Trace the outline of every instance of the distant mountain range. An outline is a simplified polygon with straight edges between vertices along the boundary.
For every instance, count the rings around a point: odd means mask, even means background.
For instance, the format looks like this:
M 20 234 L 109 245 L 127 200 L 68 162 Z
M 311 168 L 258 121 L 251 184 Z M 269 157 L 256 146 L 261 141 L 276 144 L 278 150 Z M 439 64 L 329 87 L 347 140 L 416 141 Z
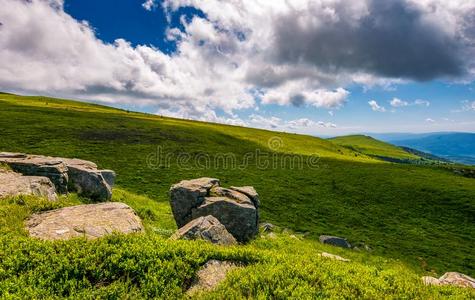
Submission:
M 408 133 L 394 133 L 380 134 L 368 133 L 368 135 L 380 140 L 388 142 L 395 145 L 407 147 L 432 154 L 455 162 L 472 165 L 475 165 L 475 133 L 445 132 L 437 132 L 435 133 L 412 134 Z

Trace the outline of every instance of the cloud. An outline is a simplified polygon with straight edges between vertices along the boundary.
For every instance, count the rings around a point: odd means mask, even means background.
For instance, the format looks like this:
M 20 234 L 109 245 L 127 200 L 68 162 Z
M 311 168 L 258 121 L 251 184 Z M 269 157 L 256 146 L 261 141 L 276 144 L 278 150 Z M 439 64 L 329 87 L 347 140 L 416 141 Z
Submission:
M 378 104 L 377 101 L 373 100 L 369 101 L 368 103 L 373 111 L 384 112 L 386 112 L 386 109 Z
M 466 44 L 460 40 L 461 36 L 471 34 L 473 27 L 462 28 L 464 22 L 473 22 L 470 16 L 474 12 L 472 3 L 464 12 L 458 11 L 461 23 L 453 20 L 455 11 L 449 11 L 450 7 L 441 1 L 375 0 L 366 1 L 309 1 L 301 8 L 294 9 L 283 15 L 276 27 L 275 58 L 278 62 L 289 63 L 306 62 L 328 72 L 362 72 L 389 78 L 406 78 L 423 81 L 441 77 L 459 77 L 469 72 L 469 66 L 464 59 L 474 60 L 467 57 L 473 49 L 473 45 Z M 447 17 L 456 24 L 443 24 Z
M 418 99 L 413 102 L 414 105 L 423 106 L 429 107 L 430 106 L 430 102 L 426 100 Z
M 431 118 L 428 118 L 424 120 L 427 122 L 430 123 L 435 123 L 435 120 Z
M 475 101 L 464 101 L 462 102 L 463 106 L 462 107 L 462 111 L 475 111 Z
M 411 80 L 427 80 L 435 78 L 465 80 L 475 74 L 475 59 L 473 55 L 475 40 L 475 2 L 463 0 L 398 0 L 376 1 L 324 0 L 274 1 L 164 0 L 160 6 L 168 16 L 181 13 L 180 7 L 193 7 L 203 12 L 205 17 L 180 18 L 181 24 L 170 24 L 165 37 L 169 43 L 176 44 L 176 52 L 168 53 L 154 47 L 142 45 L 134 46 L 121 38 L 110 44 L 101 41 L 88 23 L 76 20 L 65 12 L 62 0 L 0 0 L 0 62 L 0 90 L 13 92 L 50 95 L 151 106 L 158 110 L 198 118 L 195 112 L 224 111 L 229 122 L 233 122 L 235 111 L 258 108 L 259 103 L 335 109 L 344 105 L 349 96 L 349 87 L 356 84 L 366 86 L 381 85 L 385 87 Z M 148 0 L 143 3 L 144 9 L 152 9 L 157 2 Z M 211 112 L 205 118 L 214 119 Z
M 211 110 L 197 111 L 192 108 L 188 109 L 181 106 L 178 110 L 166 109 L 159 109 L 155 114 L 175 118 L 193 120 L 216 123 L 231 125 L 240 126 L 248 126 L 248 123 L 239 118 L 235 116 L 230 117 L 230 118 L 217 115 L 215 111 Z
M 393 98 L 393 100 L 391 100 L 390 105 L 393 107 L 404 107 L 409 105 L 410 104 L 406 101 L 404 101 L 398 98 Z
M 342 88 L 338 88 L 334 90 L 318 89 L 312 91 L 310 85 L 308 87 L 306 82 L 292 82 L 265 92 L 264 96 L 262 98 L 262 104 L 278 104 L 283 105 L 290 104 L 297 107 L 307 104 L 317 107 L 330 108 L 336 108 L 343 105 L 350 93 L 346 90 Z
M 415 106 L 426 106 L 426 107 L 430 106 L 430 102 L 425 100 L 419 99 L 416 100 L 412 102 L 407 101 L 399 99 L 400 98 L 393 98 L 390 102 L 390 104 L 391 106 L 396 108 L 400 107 Z
M 311 120 L 307 118 L 303 118 L 287 121 L 281 119 L 275 116 L 267 117 L 260 115 L 253 114 L 249 118 L 248 124 L 253 127 L 268 129 L 283 131 L 300 131 L 308 129 L 312 129 L 314 130 L 324 128 L 330 129 L 333 128 L 337 128 L 337 125 L 330 122 L 316 121 Z
M 155 7 L 157 6 L 155 2 L 155 0 L 146 0 L 143 4 L 142 2 L 142 7 L 147 10 L 150 11 Z

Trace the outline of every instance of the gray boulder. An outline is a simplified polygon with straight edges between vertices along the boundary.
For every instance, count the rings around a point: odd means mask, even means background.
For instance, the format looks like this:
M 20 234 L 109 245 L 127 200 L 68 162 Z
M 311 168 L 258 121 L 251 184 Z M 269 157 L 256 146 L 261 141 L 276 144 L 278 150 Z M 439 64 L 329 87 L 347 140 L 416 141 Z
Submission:
M 324 235 L 322 235 L 319 237 L 319 241 L 322 243 L 327 244 L 334 246 L 345 248 L 351 248 L 351 246 L 349 242 L 345 239 L 340 237 Z
M 0 169 L 0 199 L 10 196 L 25 195 L 33 195 L 47 198 L 49 200 L 53 201 L 57 199 L 57 196 L 55 187 L 49 178 L 45 177 L 35 176 L 24 176 L 18 173 L 10 171 Z
M 191 211 L 193 208 L 197 207 L 203 203 L 204 197 L 208 195 L 210 189 L 214 186 L 219 186 L 219 180 L 212 178 L 198 178 L 200 179 L 184 180 L 172 186 L 170 189 L 171 206 L 174 217 L 178 227 L 180 228 L 192 220 Z
M 4 152 L 0 154 L 0 163 L 4 163 L 8 165 L 15 171 L 27 175 L 48 177 L 55 184 L 56 190 L 60 193 L 67 193 L 69 189 L 76 191 L 81 195 L 99 201 L 106 201 L 111 199 L 112 193 L 111 187 L 114 183 L 115 177 L 115 172 L 108 170 L 98 170 L 97 165 L 93 162 L 77 159 L 31 155 L 19 153 L 8 153 Z
M 82 205 L 63 208 L 32 215 L 26 222 L 26 227 L 30 235 L 37 238 L 47 240 L 64 240 L 79 237 L 84 237 L 88 239 L 94 239 L 114 232 L 127 234 L 131 233 L 140 232 L 144 230 L 140 219 L 130 207 L 123 203 L 112 202 L 106 203 Z
M 17 153 L 12 153 L 4 152 L 0 154 L 0 163 L 3 163 L 9 166 L 14 171 L 29 176 L 37 176 L 48 177 L 54 184 L 58 193 L 67 193 L 68 178 L 67 167 L 61 160 L 55 158 Z
M 171 204 L 173 214 L 179 229 L 187 223 L 194 219 L 205 216 L 211 215 L 217 219 L 234 237 L 238 242 L 245 242 L 249 240 L 258 233 L 258 196 L 253 187 L 233 188 L 222 188 L 218 179 L 210 178 L 198 178 L 200 179 L 186 180 L 172 186 L 170 190 Z
M 232 245 L 237 244 L 236 240 L 216 218 L 210 215 L 208 215 L 193 220 L 178 230 L 170 239 L 178 239 L 193 240 L 200 239 L 208 241 L 215 244 L 224 245 Z
M 230 189 L 233 190 L 237 191 L 249 197 L 254 204 L 257 209 L 260 205 L 260 202 L 259 195 L 255 189 L 251 186 L 247 186 L 239 187 L 231 186 Z
M 67 165 L 70 184 L 73 188 L 73 190 L 77 191 L 80 195 L 99 201 L 106 201 L 111 199 L 112 195 L 112 191 L 111 187 L 103 177 L 101 172 L 97 170 L 92 170 L 84 167 L 80 165 Z
M 236 239 L 240 242 L 246 242 L 258 234 L 258 228 L 257 224 L 258 220 L 257 215 L 257 209 L 250 203 L 240 203 L 231 198 L 223 197 L 205 197 L 204 202 L 198 207 L 192 209 L 192 219 L 202 216 L 211 215 L 217 218 Z

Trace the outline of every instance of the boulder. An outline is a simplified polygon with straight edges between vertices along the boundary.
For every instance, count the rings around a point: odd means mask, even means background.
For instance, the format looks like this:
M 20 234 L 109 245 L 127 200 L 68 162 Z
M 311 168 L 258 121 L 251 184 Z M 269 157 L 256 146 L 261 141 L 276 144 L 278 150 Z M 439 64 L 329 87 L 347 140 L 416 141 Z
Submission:
M 192 219 L 202 216 L 211 215 L 217 218 L 238 241 L 243 243 L 248 241 L 258 233 L 258 228 L 257 224 L 258 220 L 257 215 L 257 210 L 254 205 L 247 203 L 240 203 L 231 198 L 223 197 L 205 197 L 203 203 L 199 206 L 192 209 Z
M 46 240 L 64 240 L 77 237 L 84 237 L 90 239 L 97 238 L 114 232 L 127 234 L 130 233 L 140 232 L 144 230 L 140 219 L 130 207 L 123 203 L 113 202 L 106 203 L 72 206 L 32 215 L 26 222 L 26 227 L 30 235 L 34 237 Z
M 220 183 L 218 179 L 210 178 L 198 178 L 200 179 L 186 180 L 172 186 L 170 191 L 172 211 L 179 229 L 187 223 L 194 219 L 205 216 L 211 215 L 217 219 L 234 237 L 238 242 L 245 242 L 249 240 L 258 233 L 258 207 L 258 196 L 253 187 L 233 188 L 226 188 L 220 187 Z M 241 193 L 238 189 L 245 191 Z
M 319 256 L 331 259 L 345 262 L 349 262 L 351 260 L 342 257 L 340 256 L 325 252 L 322 252 Z
M 230 189 L 233 190 L 237 191 L 247 196 L 251 199 L 257 209 L 260 205 L 260 201 L 259 196 L 256 190 L 251 186 L 247 186 L 239 187 L 231 186 Z
M 193 240 L 200 239 L 208 241 L 215 244 L 224 245 L 232 245 L 237 244 L 236 239 L 226 230 L 225 226 L 220 223 L 218 219 L 210 215 L 206 216 L 200 217 L 191 221 L 187 224 L 178 230 L 170 239 L 178 239 Z
M 70 184 L 74 191 L 77 191 L 80 195 L 99 201 L 106 201 L 111 199 L 112 195 L 112 190 L 110 186 L 107 182 L 102 175 L 100 171 L 88 169 L 81 166 L 73 165 L 68 165 L 68 172 Z
M 37 176 L 48 177 L 53 183 L 58 193 L 67 193 L 68 179 L 67 166 L 60 160 L 55 158 L 17 153 L 10 153 L 4 152 L 0 154 L 0 162 L 8 165 L 13 171 L 29 176 Z
M 33 195 L 43 197 L 53 201 L 57 199 L 57 196 L 55 187 L 49 178 L 45 177 L 35 176 L 24 176 L 18 173 L 11 171 L 4 170 L 0 169 L 0 199 L 10 196 L 25 195 Z
M 232 270 L 239 267 L 238 265 L 234 263 L 229 261 L 209 260 L 197 273 L 197 277 L 195 281 L 187 292 L 188 297 L 200 291 L 209 291 L 215 288 L 219 284 L 226 279 L 227 273 Z
M 351 248 L 351 246 L 349 242 L 345 239 L 340 237 L 324 235 L 322 235 L 319 237 L 319 241 L 324 244 L 328 244 L 334 246 L 345 248 Z
M 200 179 L 184 180 L 174 185 L 170 188 L 171 206 L 174 217 L 178 227 L 180 228 L 192 220 L 191 212 L 192 208 L 199 206 L 204 201 L 204 197 L 208 195 L 210 189 L 214 186 L 219 185 L 219 180 L 212 178 L 198 178 Z
M 96 164 L 92 162 L 84 160 L 67 158 L 42 156 L 38 155 L 31 155 L 19 153 L 10 153 L 4 152 L 0 154 L 0 163 L 4 163 L 10 166 L 14 170 L 25 175 L 42 176 L 50 178 L 59 193 L 67 193 L 69 189 L 76 191 L 82 196 L 88 197 L 100 201 L 106 201 L 111 199 L 112 193 L 111 188 L 115 180 L 115 172 L 108 170 L 98 170 Z

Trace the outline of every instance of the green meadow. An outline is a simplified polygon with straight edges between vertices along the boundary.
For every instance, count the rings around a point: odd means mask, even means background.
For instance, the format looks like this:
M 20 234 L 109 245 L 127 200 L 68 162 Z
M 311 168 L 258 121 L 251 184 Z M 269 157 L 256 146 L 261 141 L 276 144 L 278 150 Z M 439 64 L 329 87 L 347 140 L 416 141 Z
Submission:
M 0 151 L 17 152 L 79 158 L 94 161 L 102 168 L 115 170 L 118 176 L 112 200 L 127 203 L 136 210 L 146 226 L 146 234 L 127 236 L 116 235 L 94 241 L 76 240 L 61 242 L 45 242 L 29 238 L 23 228 L 23 221 L 35 212 L 88 202 L 73 193 L 54 203 L 32 197 L 17 197 L 0 201 L 0 298 L 63 298 L 94 299 L 181 298 L 200 267 L 209 259 L 226 259 L 241 262 L 245 267 L 233 271 L 216 291 L 193 296 L 208 299 L 275 298 L 315 299 L 324 298 L 464 299 L 475 297 L 474 291 L 452 287 L 425 287 L 419 279 L 424 275 L 439 276 L 448 271 L 458 271 L 475 277 L 475 180 L 457 175 L 448 169 L 436 166 L 390 163 L 374 158 L 380 156 L 418 160 L 416 155 L 376 140 L 357 137 L 327 140 L 309 136 L 183 120 L 132 112 L 96 105 L 58 99 L 0 94 Z M 176 228 L 168 202 L 168 190 L 174 182 L 203 176 L 220 178 L 222 185 L 253 185 L 259 193 L 261 222 L 270 222 L 278 227 L 275 239 L 264 233 L 249 244 L 227 248 L 196 241 L 170 241 L 166 240 Z M 353 245 L 363 243 L 371 247 L 372 252 L 340 249 L 319 244 L 318 237 L 321 233 L 346 237 Z M 317 256 L 322 250 L 351 259 L 348 263 L 331 260 Z

